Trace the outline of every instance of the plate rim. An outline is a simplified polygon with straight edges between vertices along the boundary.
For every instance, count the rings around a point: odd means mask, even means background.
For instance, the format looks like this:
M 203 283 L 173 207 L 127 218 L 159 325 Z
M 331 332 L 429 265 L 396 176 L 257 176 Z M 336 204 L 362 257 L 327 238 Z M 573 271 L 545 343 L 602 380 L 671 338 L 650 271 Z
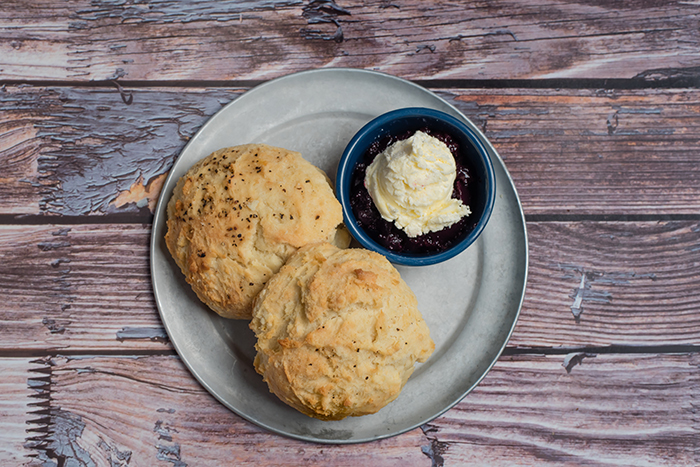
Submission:
M 162 324 L 178 356 L 190 373 L 207 392 L 228 409 L 245 420 L 272 433 L 293 439 L 324 444 L 359 444 L 394 437 L 415 429 L 439 417 L 459 403 L 475 388 L 479 385 L 497 362 L 508 344 L 519 318 L 526 292 L 529 272 L 529 246 L 526 222 L 522 204 L 512 177 L 499 153 L 479 128 L 456 107 L 432 91 L 409 80 L 378 71 L 352 68 L 329 67 L 301 71 L 281 76 L 256 85 L 224 105 L 204 122 L 176 156 L 162 187 L 151 224 L 151 236 L 149 244 L 149 255 L 151 279 L 156 306 Z M 522 233 L 524 250 L 522 283 L 514 318 L 495 356 L 479 377 L 452 402 L 439 411 L 403 429 L 366 438 L 332 439 L 292 433 L 275 427 L 256 419 L 241 411 L 217 394 L 183 353 L 173 338 L 164 314 L 158 291 L 154 255 L 160 240 L 158 227 L 166 222 L 167 206 L 170 197 L 165 188 L 169 186 L 175 176 L 173 169 L 183 155 L 192 145 L 196 145 L 214 118 L 219 114 L 245 100 L 253 98 L 270 86 L 278 86 L 286 80 L 296 79 L 300 76 L 311 74 L 348 74 L 350 73 L 367 74 L 381 79 L 394 80 L 413 88 L 420 93 L 427 94 L 449 108 L 473 129 L 492 157 L 496 157 L 513 192 L 519 220 L 518 225 L 518 233 Z

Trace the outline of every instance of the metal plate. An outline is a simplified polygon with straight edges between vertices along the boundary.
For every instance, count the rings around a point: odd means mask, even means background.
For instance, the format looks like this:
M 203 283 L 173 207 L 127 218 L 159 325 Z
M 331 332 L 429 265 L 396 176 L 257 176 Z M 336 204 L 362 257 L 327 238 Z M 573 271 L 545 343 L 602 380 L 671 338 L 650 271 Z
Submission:
M 159 313 L 172 343 L 191 372 L 210 393 L 238 415 L 270 431 L 295 438 L 322 443 L 355 443 L 390 437 L 418 427 L 445 412 L 475 387 L 497 360 L 515 326 L 525 290 L 528 262 L 527 239 L 524 218 L 518 196 L 503 162 L 483 134 L 454 107 L 422 87 L 385 74 L 353 69 L 321 69 L 291 75 L 262 84 L 227 105 L 207 122 L 183 150 L 167 178 L 155 214 L 151 243 L 152 279 Z M 490 153 L 496 173 L 497 196 L 492 218 L 478 241 L 457 257 L 438 265 L 417 268 L 397 267 L 418 298 L 419 306 L 437 347 L 430 359 L 418 367 L 397 399 L 376 414 L 329 422 L 312 419 L 283 404 L 269 390 L 252 366 L 255 338 L 246 321 L 223 320 L 197 299 L 167 251 L 164 240 L 166 229 L 166 204 L 178 179 L 198 160 L 223 147 L 248 143 L 264 143 L 296 150 L 334 179 L 338 161 L 347 142 L 366 122 L 387 111 L 407 106 L 423 106 L 441 110 L 464 120 L 479 136 Z

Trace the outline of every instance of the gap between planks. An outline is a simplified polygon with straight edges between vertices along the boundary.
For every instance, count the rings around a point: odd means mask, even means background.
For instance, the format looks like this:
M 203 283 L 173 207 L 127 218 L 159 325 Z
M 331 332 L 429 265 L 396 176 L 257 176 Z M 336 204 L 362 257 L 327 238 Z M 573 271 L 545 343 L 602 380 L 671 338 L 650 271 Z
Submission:
M 74 225 L 97 224 L 151 224 L 153 220 L 153 214 L 145 211 L 141 213 L 121 213 L 101 215 L 73 216 L 29 215 L 0 214 L 0 225 Z M 549 222 L 661 222 L 684 221 L 700 221 L 700 214 L 634 214 L 630 215 L 624 214 L 589 214 L 525 214 L 526 222 L 544 223 Z
M 603 354 L 607 355 L 616 354 L 626 355 L 643 354 L 685 354 L 700 353 L 700 345 L 689 344 L 685 345 L 672 345 L 627 346 L 623 345 L 597 346 L 553 347 L 535 346 L 531 347 L 517 346 L 509 346 L 505 347 L 499 358 L 520 355 L 539 355 L 548 356 L 578 354 L 587 354 L 594 355 Z M 0 349 L 0 358 L 89 357 L 120 357 L 143 356 L 165 356 L 178 355 L 173 348 L 155 349 L 102 349 L 98 350 L 90 349 L 28 349 Z
M 490 89 L 602 89 L 631 90 L 654 89 L 700 88 L 700 66 L 697 73 L 653 79 L 638 77 L 623 79 L 593 78 L 533 79 L 452 79 L 408 80 L 415 84 L 427 88 L 440 89 L 463 88 Z M 0 80 L 0 86 L 10 86 L 27 85 L 39 87 L 54 87 L 147 88 L 158 87 L 169 88 L 189 87 L 214 88 L 252 88 L 274 79 L 266 80 L 123 80 L 119 79 L 83 81 L 69 80 Z

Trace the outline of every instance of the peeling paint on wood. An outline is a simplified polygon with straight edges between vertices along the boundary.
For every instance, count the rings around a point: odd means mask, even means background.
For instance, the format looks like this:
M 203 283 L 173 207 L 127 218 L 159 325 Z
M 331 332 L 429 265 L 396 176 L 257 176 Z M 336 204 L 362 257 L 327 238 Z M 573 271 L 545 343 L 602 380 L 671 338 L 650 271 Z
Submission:
M 341 16 L 350 16 L 351 12 L 337 5 L 334 0 L 311 0 L 308 4 L 303 7 L 302 15 L 307 21 L 309 25 L 333 24 L 336 30 L 331 34 L 324 34 L 319 29 L 303 28 L 300 31 L 305 39 L 316 39 L 331 40 L 340 43 L 344 40 L 343 30 L 339 18 Z
M 630 271 L 616 271 L 610 272 L 591 270 L 576 266 L 563 264 L 559 266 L 565 273 L 564 278 L 574 278 L 580 275 L 580 283 L 574 290 L 570 296 L 573 300 L 571 307 L 571 312 L 578 323 L 582 315 L 584 301 L 595 302 L 610 304 L 613 302 L 613 296 L 608 290 L 595 290 L 591 288 L 594 283 L 603 284 L 608 284 L 613 286 L 629 284 L 631 280 L 649 279 L 653 281 L 658 277 L 653 273 L 638 274 Z
M 181 464 L 216 465 L 224 458 L 232 465 L 278 465 L 281 458 L 289 465 L 330 466 L 342 459 L 345 466 L 366 462 L 369 455 L 374 466 L 526 465 L 537 465 L 546 460 L 554 464 L 638 465 L 644 467 L 693 465 L 699 428 L 695 422 L 693 395 L 698 392 L 698 354 L 659 355 L 655 354 L 617 355 L 601 354 L 567 374 L 562 369 L 562 357 L 529 355 L 503 357 L 474 391 L 449 411 L 423 427 L 390 439 L 361 445 L 331 446 L 297 441 L 270 434 L 241 419 L 220 404 L 199 385 L 176 356 L 155 356 L 139 358 L 95 357 L 72 360 L 58 357 L 52 361 L 51 404 L 64 412 L 64 433 L 74 434 L 82 449 L 88 452 L 96 464 L 109 453 L 100 440 L 122 452 L 131 451 L 131 465 Z M 129 436 L 122 434 L 123 426 L 129 426 Z M 117 439 L 130 439 L 128 448 Z M 79 373 L 88 366 L 95 372 Z
M 697 222 L 572 222 L 528 222 L 529 262 L 528 288 L 519 319 L 509 345 L 514 346 L 573 347 L 621 345 L 697 344 L 699 337 L 693 337 L 700 329 L 700 276 L 697 269 L 700 264 L 700 250 L 688 251 L 699 244 Z
M 611 90 L 443 89 L 438 92 L 484 130 L 505 161 L 527 214 L 621 214 L 696 215 L 700 210 L 700 141 L 690 135 L 700 134 L 700 91 L 687 89 L 631 91 Z M 22 183 L 18 180 L 41 177 L 41 182 L 5 196 L 10 201 L 0 207 L 0 214 L 18 213 L 73 216 L 130 213 L 148 218 L 165 175 L 186 142 L 212 114 L 244 91 L 239 89 L 137 89 L 132 106 L 123 104 L 116 90 L 97 88 L 63 88 L 7 87 L 11 92 L 0 94 L 0 105 L 7 105 L 17 117 L 34 125 L 40 146 L 34 172 L 10 174 L 9 187 Z M 4 144 L 12 144 L 10 135 L 0 132 L 0 159 Z M 612 136 L 607 129 L 610 115 L 618 115 Z
M 609 304 L 613 299 L 611 294 L 607 291 L 592 290 L 592 284 L 598 278 L 604 276 L 605 272 L 587 271 L 581 268 L 575 266 L 561 265 L 560 268 L 568 273 L 564 277 L 571 277 L 575 274 L 580 275 L 580 282 L 570 297 L 574 300 L 570 308 L 576 322 L 579 322 L 582 314 L 584 310 L 583 305 L 584 300 Z
M 59 408 L 60 409 L 52 409 L 50 413 L 51 419 L 51 433 L 47 440 L 47 444 L 39 450 L 40 454 L 39 459 L 45 462 L 55 460 L 57 466 L 96 467 L 96 463 L 92 458 L 87 450 L 81 446 L 80 439 L 86 426 L 81 417 Z
M 158 440 L 172 441 L 171 429 L 167 426 L 163 426 L 163 420 L 157 420 L 153 431 L 158 434 Z
M 167 176 L 167 172 L 156 177 L 146 184 L 141 176 L 128 190 L 120 192 L 116 198 L 112 203 L 116 208 L 120 208 L 131 203 L 140 209 L 146 207 L 154 213 L 161 190 Z
M 97 445 L 100 448 L 107 454 L 107 459 L 109 463 L 110 467 L 127 467 L 131 461 L 132 451 L 128 450 L 120 450 L 116 447 L 112 446 L 103 440 L 100 440 Z
M 685 67 L 663 68 L 650 69 L 642 72 L 634 76 L 635 79 L 641 79 L 652 82 L 673 80 L 678 79 L 687 79 L 689 78 L 696 82 L 700 85 L 698 78 L 700 74 L 700 67 L 697 66 L 693 67 Z
M 618 113 L 617 111 L 609 116 L 606 122 L 608 133 L 609 135 L 613 135 L 615 132 L 619 124 Z
M 169 342 L 167 334 L 164 328 L 160 327 L 146 328 L 125 327 L 116 333 L 116 339 L 121 342 L 126 340 L 141 339 L 148 339 L 155 342 L 167 343 Z
M 696 78 L 699 65 L 697 32 L 698 8 L 690 1 L 581 4 L 576 1 L 558 0 L 545 3 L 493 2 L 461 4 L 447 1 L 423 2 L 413 0 L 275 1 L 218 1 L 176 2 L 164 0 L 141 2 L 75 0 L 64 5 L 46 0 L 37 0 L 27 15 L 26 4 L 19 0 L 6 0 L 0 13 L 0 52 L 14 59 L 3 64 L 2 75 L 9 79 L 59 79 L 104 80 L 121 75 L 130 80 L 189 80 L 268 79 L 295 71 L 326 66 L 343 66 L 374 69 L 412 79 L 451 79 L 632 78 L 651 79 L 662 74 L 690 73 Z M 305 9 L 321 10 L 326 24 L 309 24 L 315 17 L 304 17 Z M 434 44 L 435 53 L 415 53 L 417 45 Z M 349 10 L 353 16 L 336 16 Z
M 188 465 L 181 460 L 180 452 L 180 448 L 178 444 L 167 445 L 157 444 L 156 448 L 158 452 L 156 458 L 160 461 L 166 461 L 173 464 L 174 467 L 185 467 Z
M 57 351 L 61 349 L 125 349 L 152 348 L 160 351 L 171 349 L 155 307 L 151 281 L 148 248 L 150 236 L 150 225 L 101 225 L 95 224 L 58 228 L 52 225 L 26 226 L 0 225 L 0 254 L 5 264 L 0 274 L 0 331 L 3 336 L 0 346 L 0 352 L 9 349 L 41 349 Z M 123 339 L 121 343 L 116 340 L 117 335 Z
M 689 136 L 700 132 L 700 99 L 692 104 L 688 94 L 669 96 L 653 104 L 655 91 L 600 90 L 550 91 L 507 90 L 497 95 L 487 90 L 443 90 L 440 95 L 455 103 L 459 109 L 485 132 L 504 160 L 514 180 L 525 211 L 531 215 L 540 213 L 570 215 L 586 214 L 665 215 L 672 213 L 696 215 L 700 209 L 695 203 L 700 197 L 694 187 L 700 187 L 700 147 L 694 147 L 699 140 Z
M 63 88 L 47 91 L 51 99 L 40 104 L 53 116 L 37 123 L 39 137 L 51 142 L 58 150 L 47 150 L 39 161 L 38 171 L 53 180 L 52 188 L 44 197 L 40 208 L 46 213 L 68 215 L 85 215 L 118 211 L 136 212 L 154 205 L 155 196 L 175 158 L 189 139 L 204 122 L 224 105 L 237 96 L 236 92 L 224 91 L 202 94 L 198 92 L 188 93 L 169 91 L 149 92 L 147 101 L 137 93 L 132 104 L 127 107 L 113 91 L 98 88 L 84 89 Z M 142 199 L 148 199 L 147 205 L 141 205 Z M 143 193 L 137 193 L 139 184 Z
M 421 429 L 428 439 L 432 442 L 428 445 L 421 446 L 421 452 L 429 458 L 431 462 L 431 467 L 443 467 L 445 461 L 442 455 L 446 452 L 449 447 L 447 443 L 440 442 L 435 435 L 439 430 L 434 426 L 430 424 L 421 425 Z
M 192 376 L 177 356 L 148 356 L 137 358 L 87 356 L 80 359 L 54 358 L 51 404 L 73 415 L 80 414 L 85 428 L 77 439 L 98 465 L 105 465 L 109 454 L 115 460 L 117 452 L 130 452 L 130 465 L 220 465 L 224 458 L 228 465 L 278 465 L 283 458 L 284 464 L 317 467 L 332 465 L 341 458 L 347 466 L 367 462 L 368 455 L 372 455 L 372 467 L 393 467 L 397 465 L 428 467 L 432 461 L 420 450 L 431 443 L 419 428 L 400 436 L 367 444 L 329 445 L 299 441 L 272 434 L 240 418 L 213 398 Z M 94 371 L 84 372 L 85 367 Z
M 581 282 L 578 288 L 575 292 L 574 301 L 571 307 L 572 314 L 573 314 L 575 319 L 579 321 L 582 310 L 582 304 L 584 291 L 586 290 L 586 278 L 585 274 L 581 274 Z
M 700 228 L 697 222 L 528 222 L 530 261 L 527 294 L 510 345 L 553 347 L 628 345 L 695 345 L 700 339 L 700 283 L 697 266 L 700 262 Z M 141 225 L 76 225 L 64 236 L 54 236 L 56 226 L 0 226 L 0 254 L 6 261 L 0 275 L 0 327 L 3 333 L 0 349 L 62 349 L 151 349 L 161 352 L 170 348 L 153 297 L 149 264 L 150 227 Z M 42 250 L 36 244 L 58 240 L 70 242 L 70 247 Z M 580 322 L 573 320 L 571 309 L 580 293 Z M 65 328 L 64 332 L 51 333 L 47 325 Z
M 477 465 L 630 465 L 648 467 L 700 465 L 698 408 L 700 353 L 682 353 L 700 343 L 700 72 L 697 2 L 650 0 L 625 4 L 571 0 L 464 3 L 397 0 L 124 1 L 120 0 L 4 0 L 0 15 L 0 216 L 0 355 L 0 464 L 51 467 L 163 465 L 277 465 L 281 462 L 312 467 L 373 463 L 373 467 Z M 438 418 L 401 436 L 364 445 L 328 446 L 285 439 L 250 424 L 221 405 L 198 384 L 173 351 L 154 305 L 148 257 L 151 214 L 170 165 L 189 139 L 213 113 L 246 90 L 220 87 L 325 66 L 347 66 L 381 71 L 430 84 L 485 132 L 506 162 L 528 214 L 530 272 L 525 303 L 507 353 L 469 396 Z M 49 225 L 51 217 L 71 228 Z
M 562 361 L 562 366 L 565 368 L 567 373 L 571 373 L 574 366 L 582 364 L 584 358 L 595 358 L 596 356 L 595 354 L 583 352 L 578 352 L 572 353 L 566 355 L 563 362 Z
M 170 422 L 159 419 L 156 422 L 153 430 L 158 436 L 155 446 L 157 450 L 156 458 L 162 461 L 166 461 L 172 463 L 174 467 L 185 467 L 188 465 L 182 459 L 180 445 L 176 442 L 173 441 L 173 434 L 178 432 L 178 430 L 171 426 Z M 174 410 L 171 415 L 175 413 Z
M 43 318 L 42 320 L 42 324 L 47 327 L 48 330 L 52 333 L 57 333 L 61 334 L 65 332 L 66 328 L 65 326 L 70 325 L 70 321 L 66 321 L 62 324 L 58 323 L 55 319 Z
M 26 199 L 25 213 L 39 212 L 71 216 L 120 212 L 148 212 L 172 163 L 189 139 L 209 117 L 240 94 L 239 90 L 215 90 L 203 93 L 198 90 L 150 90 L 145 93 L 135 91 L 133 104 L 127 106 L 122 102 L 117 91 L 107 88 L 38 88 L 13 86 L 12 92 L 0 93 L 0 104 L 3 109 L 31 122 L 36 131 L 32 141 L 42 142 L 43 149 L 34 152 L 33 164 L 26 173 L 16 178 L 35 181 L 11 197 L 15 202 Z M 13 156 L 12 148 L 4 149 L 5 144 L 12 144 L 11 135 L 0 131 L 0 160 Z M 21 196 L 28 189 L 33 190 L 37 196 Z M 17 212 L 18 207 L 10 206 L 9 213 Z
M 437 429 L 429 435 L 449 447 L 442 455 L 445 465 L 620 465 L 640 467 L 672 467 L 697 465 L 696 446 L 700 428 L 695 420 L 694 403 L 700 381 L 697 377 L 698 353 L 677 355 L 599 355 L 567 374 L 562 369 L 560 356 L 525 356 L 501 358 L 477 388 L 454 408 L 429 424 Z

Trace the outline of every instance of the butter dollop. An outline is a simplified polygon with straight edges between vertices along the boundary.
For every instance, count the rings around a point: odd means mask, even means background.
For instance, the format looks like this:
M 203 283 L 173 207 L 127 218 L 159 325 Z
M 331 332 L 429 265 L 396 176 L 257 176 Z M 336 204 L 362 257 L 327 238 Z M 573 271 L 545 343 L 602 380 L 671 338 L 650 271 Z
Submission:
M 448 147 L 440 140 L 421 131 L 418 131 L 410 137 L 394 143 L 378 154 L 366 170 L 365 185 L 382 218 L 389 222 L 393 222 L 410 237 L 415 237 L 453 225 L 463 217 L 470 214 L 470 208 L 460 200 L 451 198 L 456 174 L 456 164 L 453 156 Z

